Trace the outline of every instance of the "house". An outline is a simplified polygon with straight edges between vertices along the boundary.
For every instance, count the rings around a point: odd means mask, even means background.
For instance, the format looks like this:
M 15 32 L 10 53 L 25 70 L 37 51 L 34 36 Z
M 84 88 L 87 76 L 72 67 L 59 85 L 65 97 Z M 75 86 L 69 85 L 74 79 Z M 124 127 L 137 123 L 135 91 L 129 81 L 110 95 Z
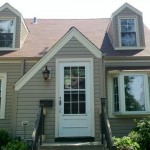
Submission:
M 131 5 L 126 3 L 113 13 L 111 18 L 105 19 L 39 19 L 24 19 L 20 12 L 7 3 L 0 7 L 0 84 L 1 88 L 0 95 L 0 128 L 7 128 L 12 136 L 16 137 L 27 138 L 31 137 L 37 116 L 38 111 L 40 106 L 44 107 L 44 126 L 41 133 L 45 136 L 44 143 L 50 143 L 58 141 L 65 141 L 69 139 L 75 140 L 80 139 L 90 141 L 100 141 L 102 132 L 101 129 L 103 122 L 99 116 L 102 112 L 101 105 L 101 98 L 106 97 L 107 110 L 113 136 L 118 136 L 120 137 L 129 133 L 133 125 L 133 119 L 145 117 L 149 116 L 150 112 L 150 66 L 150 31 L 143 23 L 142 13 Z M 43 71 L 47 71 L 50 75 L 49 79 L 43 77 Z

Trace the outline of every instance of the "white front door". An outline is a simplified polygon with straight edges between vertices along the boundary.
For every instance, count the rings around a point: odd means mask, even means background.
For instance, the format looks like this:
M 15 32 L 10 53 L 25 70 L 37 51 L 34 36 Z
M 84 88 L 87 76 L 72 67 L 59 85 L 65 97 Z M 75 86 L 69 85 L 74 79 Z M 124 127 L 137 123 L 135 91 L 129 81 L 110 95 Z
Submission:
M 92 135 L 91 122 L 91 108 L 90 103 L 91 99 L 90 92 L 90 63 L 88 62 L 84 62 L 80 63 L 76 62 L 77 63 L 59 63 L 59 117 L 58 136 L 61 137 L 83 137 L 90 136 Z

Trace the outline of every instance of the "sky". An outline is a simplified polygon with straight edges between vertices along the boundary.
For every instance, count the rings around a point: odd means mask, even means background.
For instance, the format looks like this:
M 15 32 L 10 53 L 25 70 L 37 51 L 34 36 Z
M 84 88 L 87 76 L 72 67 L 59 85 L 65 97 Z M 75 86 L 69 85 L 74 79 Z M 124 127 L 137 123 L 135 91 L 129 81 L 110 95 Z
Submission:
M 143 18 L 144 22 L 149 29 L 150 29 L 150 4 L 149 0 L 0 0 L 0 6 L 1 6 L 7 2 L 8 3 L 14 7 L 19 11 L 21 12 L 24 18 L 31 18 L 36 17 L 40 19 L 42 18 L 55 19 L 70 19 L 70 18 L 74 19 L 78 19 L 105 18 L 110 18 L 112 13 L 126 2 L 130 4 L 139 10 L 143 13 Z

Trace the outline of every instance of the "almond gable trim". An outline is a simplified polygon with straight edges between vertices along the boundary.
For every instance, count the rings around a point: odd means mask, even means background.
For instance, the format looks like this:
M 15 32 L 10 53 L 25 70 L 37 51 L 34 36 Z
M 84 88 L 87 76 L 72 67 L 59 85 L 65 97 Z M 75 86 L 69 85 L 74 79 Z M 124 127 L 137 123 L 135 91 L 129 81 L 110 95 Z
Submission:
M 126 3 L 123 5 L 113 13 L 112 14 L 112 18 L 118 14 L 126 8 L 128 8 L 137 14 L 141 16 L 142 16 L 142 12 L 137 9 L 134 7 L 127 3 Z
M 82 43 L 89 51 L 95 55 L 95 57 L 100 58 L 102 58 L 102 54 L 100 50 L 87 38 L 78 30 L 74 27 L 73 27 L 56 43 L 47 53 L 47 54 L 42 57 L 28 72 L 15 84 L 15 91 L 19 91 L 35 74 L 51 59 L 53 58 L 53 57 L 72 37 L 74 37 Z
M 0 7 L 0 11 L 1 11 L 7 8 L 13 12 L 15 14 L 21 18 L 22 17 L 21 13 L 9 4 L 7 3 L 4 4 L 4 5 Z

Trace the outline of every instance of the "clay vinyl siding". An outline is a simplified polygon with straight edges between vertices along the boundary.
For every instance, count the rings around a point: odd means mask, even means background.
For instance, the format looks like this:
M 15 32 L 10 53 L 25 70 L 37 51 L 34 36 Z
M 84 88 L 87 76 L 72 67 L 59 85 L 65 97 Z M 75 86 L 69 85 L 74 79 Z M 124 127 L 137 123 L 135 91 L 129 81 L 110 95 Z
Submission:
M 4 10 L 0 12 L 0 19 L 3 18 L 16 18 L 16 25 L 15 30 L 16 28 L 15 35 L 15 48 L 20 48 L 20 34 L 21 22 L 21 18 L 19 17 L 11 11 L 10 10 L 6 8 L 5 10 L 4 8 Z
M 22 23 L 24 22 L 21 22 L 21 26 L 20 39 L 20 47 L 22 47 L 25 40 L 28 34 L 28 33 L 24 24 Z
M 108 32 L 109 37 L 112 44 L 114 47 L 114 40 L 113 27 L 113 19 L 111 19 L 109 27 L 107 32 Z
M 15 107 L 13 107 L 14 90 L 14 85 L 16 81 L 20 78 L 20 73 L 21 67 L 19 63 L 0 63 L 0 73 L 7 73 L 7 77 L 6 92 L 6 102 L 5 113 L 5 117 L 4 119 L 0 119 L 0 129 L 5 128 L 11 132 L 11 129 L 12 117 Z
M 140 47 L 144 47 L 145 45 L 144 30 L 143 24 L 143 20 L 142 16 L 140 16 L 128 8 L 125 8 L 124 10 L 117 15 L 112 18 L 112 21 L 113 25 L 109 27 L 112 28 L 114 36 L 113 37 L 113 41 L 112 39 L 114 47 L 119 47 L 119 36 L 118 32 L 119 33 L 118 18 L 119 17 L 127 17 L 127 18 L 131 16 L 132 17 L 137 17 L 137 25 L 138 29 L 136 30 L 138 30 L 139 38 L 139 45 Z
M 52 108 L 47 108 L 47 113 L 45 119 L 45 126 L 46 142 L 54 142 L 55 134 L 55 92 L 56 94 L 55 87 L 55 80 L 56 58 L 94 58 L 94 99 L 95 109 L 94 107 L 95 113 L 95 134 L 96 139 L 94 140 L 99 140 L 100 134 L 100 122 L 99 118 L 100 106 L 100 98 L 101 94 L 100 90 L 101 82 L 100 76 L 101 72 L 101 63 L 100 65 L 101 60 L 96 58 L 93 54 L 86 49 L 81 43 L 74 38 L 73 38 L 47 63 L 48 67 L 51 68 L 52 72 L 52 77 L 49 81 L 44 81 L 42 74 L 44 67 L 40 69 L 36 75 L 18 92 L 18 103 L 17 124 L 17 136 L 23 136 L 23 128 L 21 127 L 21 123 L 23 120 L 27 120 L 30 122 L 30 126 L 28 126 L 26 130 L 28 135 L 26 136 L 31 137 L 39 106 L 39 100 L 42 99 L 52 99 L 54 100 L 54 104 Z

